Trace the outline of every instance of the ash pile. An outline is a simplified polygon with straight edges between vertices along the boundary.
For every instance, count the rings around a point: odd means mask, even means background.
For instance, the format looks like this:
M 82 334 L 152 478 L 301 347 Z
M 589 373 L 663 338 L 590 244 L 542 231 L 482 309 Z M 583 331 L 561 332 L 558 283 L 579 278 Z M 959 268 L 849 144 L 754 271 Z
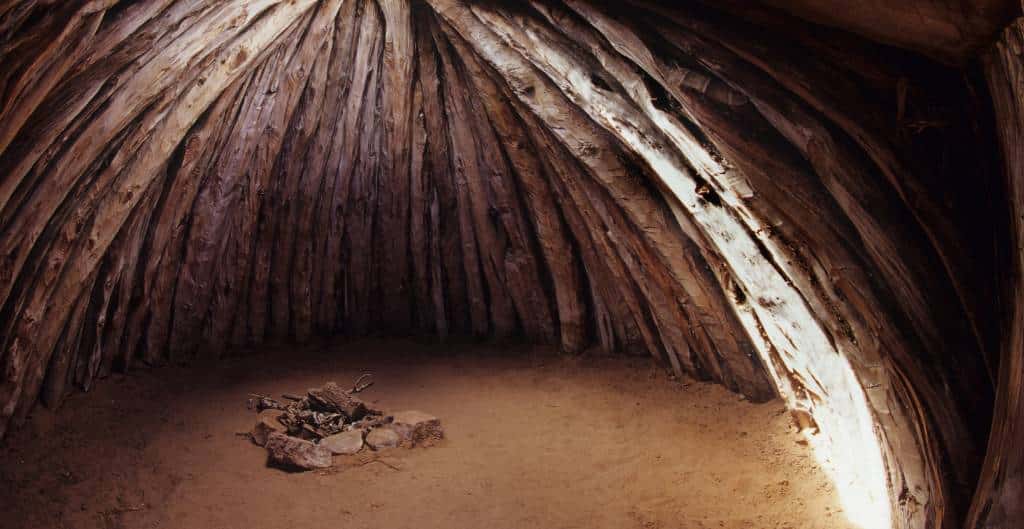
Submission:
M 405 411 L 389 413 L 371 408 L 355 395 L 374 385 L 367 374 L 358 379 L 351 389 L 346 390 L 333 381 L 319 388 L 309 389 L 305 396 L 285 394 L 280 401 L 265 395 L 252 395 L 248 402 L 248 407 L 259 412 L 258 419 L 249 436 L 255 444 L 266 447 L 271 464 L 287 468 L 305 470 L 330 468 L 333 463 L 333 457 L 354 455 L 365 449 L 377 450 L 431 446 L 444 437 L 439 418 L 417 411 Z

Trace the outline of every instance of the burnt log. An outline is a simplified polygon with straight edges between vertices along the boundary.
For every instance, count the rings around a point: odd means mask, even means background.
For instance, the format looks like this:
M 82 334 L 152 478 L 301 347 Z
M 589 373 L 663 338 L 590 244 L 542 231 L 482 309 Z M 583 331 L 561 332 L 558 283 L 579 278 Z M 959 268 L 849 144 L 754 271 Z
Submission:
M 369 410 L 363 401 L 355 397 L 334 382 L 330 382 L 319 388 L 312 389 L 308 391 L 311 407 L 323 411 L 343 414 L 351 421 L 357 421 L 366 416 Z

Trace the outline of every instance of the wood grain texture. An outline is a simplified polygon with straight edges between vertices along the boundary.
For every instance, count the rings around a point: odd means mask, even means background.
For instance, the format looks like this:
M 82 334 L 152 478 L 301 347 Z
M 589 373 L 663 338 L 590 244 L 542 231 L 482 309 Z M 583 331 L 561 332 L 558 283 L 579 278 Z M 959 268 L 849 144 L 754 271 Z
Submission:
M 1024 281 L 1024 256 L 1021 243 L 1024 239 L 1024 153 L 1021 146 L 1024 141 L 1024 19 L 1018 19 L 1005 30 L 1000 40 L 984 57 L 984 66 L 996 112 L 996 122 L 1006 170 L 1006 183 L 1011 203 L 1014 246 L 1010 312 L 1006 324 L 991 434 L 981 475 L 966 526 L 973 529 L 1006 529 L 1019 525 L 1024 518 L 1024 504 L 1020 501 L 1024 491 L 1024 456 L 1019 447 L 1024 434 Z

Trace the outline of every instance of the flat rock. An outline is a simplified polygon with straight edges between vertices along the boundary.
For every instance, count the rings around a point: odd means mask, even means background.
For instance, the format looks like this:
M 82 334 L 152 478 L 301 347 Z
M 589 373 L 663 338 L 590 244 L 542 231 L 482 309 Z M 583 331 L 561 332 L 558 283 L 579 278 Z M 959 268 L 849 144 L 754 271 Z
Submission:
M 300 439 L 292 437 L 276 432 L 271 432 L 268 437 L 265 445 L 271 461 L 281 465 L 307 470 L 329 468 L 332 464 L 332 452 L 325 447 Z
M 363 433 L 361 430 L 353 430 L 327 437 L 321 440 L 319 444 L 329 450 L 335 455 L 352 455 L 358 453 L 364 446 Z
M 268 409 L 259 413 L 257 422 L 252 429 L 250 433 L 253 441 L 260 446 L 265 446 L 269 435 L 274 432 L 285 433 L 287 429 L 277 419 L 284 413 L 278 410 Z
M 382 427 L 371 430 L 366 437 L 366 443 L 372 448 L 376 450 L 392 448 L 399 446 L 401 439 L 398 433 L 388 427 Z
M 411 410 L 393 413 L 393 421 L 389 427 L 400 437 L 400 444 L 404 446 L 428 446 L 444 438 L 444 434 L 440 420 L 436 417 L 420 411 Z

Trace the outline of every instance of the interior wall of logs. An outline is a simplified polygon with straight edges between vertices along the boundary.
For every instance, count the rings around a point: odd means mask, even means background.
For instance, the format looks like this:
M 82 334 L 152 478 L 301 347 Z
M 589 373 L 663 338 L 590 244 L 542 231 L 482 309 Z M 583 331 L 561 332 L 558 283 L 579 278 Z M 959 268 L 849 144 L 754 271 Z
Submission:
M 1024 520 L 1020 498 L 1024 491 L 1024 334 L 1020 208 L 1024 206 L 1022 34 L 1019 21 L 1001 36 L 985 28 L 1004 28 L 1021 8 L 981 10 L 970 26 L 978 40 L 947 42 L 925 30 L 892 38 L 836 21 L 802 1 L 772 0 L 768 8 L 747 2 L 372 0 L 0 0 L 0 436 L 23 422 L 38 402 L 52 407 L 114 371 L 226 355 L 264 344 L 372 334 L 511 339 L 554 345 L 572 355 L 594 350 L 650 355 L 679 375 L 717 382 L 758 402 L 781 396 L 837 466 L 880 494 L 894 528 L 1010 528 Z

